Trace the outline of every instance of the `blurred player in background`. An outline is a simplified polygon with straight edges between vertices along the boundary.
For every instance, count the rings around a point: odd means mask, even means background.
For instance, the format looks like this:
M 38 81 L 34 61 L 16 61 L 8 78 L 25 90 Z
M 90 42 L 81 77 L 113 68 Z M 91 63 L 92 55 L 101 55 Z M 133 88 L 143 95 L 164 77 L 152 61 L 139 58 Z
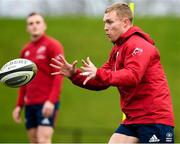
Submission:
M 111 137 L 108 143 L 174 143 L 174 119 L 171 96 L 170 95 L 168 84 L 163 68 L 160 62 L 160 55 L 152 40 L 147 33 L 143 32 L 140 28 L 132 25 L 133 17 L 132 12 L 127 4 L 115 3 L 106 9 L 103 20 L 105 25 L 104 28 L 107 36 L 114 45 L 110 54 L 108 61 L 100 68 L 97 68 L 87 57 L 87 60 L 82 60 L 83 65 L 81 69 L 76 69 L 76 65 L 77 61 L 75 61 L 71 64 L 66 61 L 62 55 L 60 60 L 52 59 L 52 64 L 50 65 L 58 70 L 58 71 L 51 74 L 56 75 L 60 74 L 69 78 L 74 84 L 87 89 L 96 90 L 102 90 L 112 86 L 116 86 L 121 94 L 121 110 L 125 113 L 126 117 Z
M 36 63 L 38 70 L 36 77 L 32 81 L 32 82 L 20 88 L 16 106 L 12 114 L 13 118 L 15 122 L 20 123 L 21 119 L 20 114 L 24 105 L 25 107 L 25 121 L 28 134 L 29 141 L 32 143 L 51 143 L 52 136 L 53 132 L 54 123 L 59 105 L 59 93 L 60 95 L 63 80 L 63 76 L 58 75 L 54 77 L 50 75 L 53 70 L 53 68 L 49 66 L 52 57 L 57 58 L 60 54 L 63 55 L 63 47 L 58 41 L 53 38 L 46 35 L 45 33 L 47 26 L 42 15 L 38 13 L 30 13 L 27 18 L 27 30 L 31 37 L 31 41 L 28 43 L 26 45 L 21 52 L 21 58 L 29 59 Z

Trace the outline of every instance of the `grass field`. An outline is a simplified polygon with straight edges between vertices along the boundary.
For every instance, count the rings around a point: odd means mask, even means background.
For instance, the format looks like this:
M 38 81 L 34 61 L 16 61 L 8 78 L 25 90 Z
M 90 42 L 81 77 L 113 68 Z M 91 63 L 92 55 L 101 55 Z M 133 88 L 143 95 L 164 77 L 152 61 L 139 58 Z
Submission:
M 90 91 L 79 88 L 71 84 L 69 80 L 65 79 L 63 91 L 61 98 L 61 106 L 56 130 L 53 138 L 53 142 L 107 142 L 110 136 L 120 123 L 121 117 L 121 112 L 119 108 L 119 96 L 116 88 L 111 88 L 105 91 L 97 92 Z M 111 50 L 112 44 L 106 39 L 103 28 L 103 23 L 101 19 L 86 18 L 82 17 L 76 18 L 65 18 L 61 18 L 47 19 L 49 27 L 47 33 L 52 36 L 61 41 L 65 48 L 66 57 L 69 61 L 73 61 L 75 59 L 79 60 L 79 67 L 81 63 L 81 59 L 89 56 L 94 63 L 99 67 L 107 60 L 109 51 Z M 179 84 L 180 85 L 180 41 L 180 29 L 178 28 L 180 24 L 180 19 L 176 18 L 164 17 L 162 18 L 137 18 L 135 24 L 139 25 L 142 29 L 150 34 L 152 38 L 156 41 L 156 45 L 159 49 L 161 53 L 161 60 L 168 78 L 172 96 L 176 122 L 176 126 L 175 130 L 176 134 L 176 142 L 180 142 L 180 115 L 179 117 L 180 102 L 179 98 L 180 92 Z M 0 66 L 10 60 L 18 57 L 21 47 L 30 39 L 25 30 L 25 20 L 0 19 Z M 14 123 L 11 117 L 12 110 L 15 104 L 17 93 L 17 89 L 7 88 L 0 84 L 0 142 L 27 142 L 26 132 L 23 124 L 19 125 Z

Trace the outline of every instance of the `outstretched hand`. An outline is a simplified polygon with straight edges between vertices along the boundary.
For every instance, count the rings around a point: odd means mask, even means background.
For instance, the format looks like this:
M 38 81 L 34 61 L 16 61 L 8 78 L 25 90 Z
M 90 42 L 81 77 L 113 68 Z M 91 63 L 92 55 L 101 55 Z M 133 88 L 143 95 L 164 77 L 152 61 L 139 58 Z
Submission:
M 80 75 L 87 76 L 83 83 L 83 85 L 86 85 L 87 82 L 92 79 L 95 78 L 97 70 L 96 66 L 92 63 L 89 57 L 88 56 L 86 60 L 87 61 L 83 60 L 82 61 L 83 66 L 80 68 L 84 71 L 81 73 L 80 74 Z
M 58 71 L 50 74 L 55 75 L 60 75 L 58 74 L 63 75 L 67 77 L 71 77 L 74 73 L 75 75 L 76 69 L 77 60 L 73 61 L 73 62 L 72 64 L 68 63 L 62 55 L 60 55 L 59 58 L 59 60 L 58 60 L 54 58 L 52 58 L 52 62 L 54 62 L 50 64 L 50 66 L 58 70 Z

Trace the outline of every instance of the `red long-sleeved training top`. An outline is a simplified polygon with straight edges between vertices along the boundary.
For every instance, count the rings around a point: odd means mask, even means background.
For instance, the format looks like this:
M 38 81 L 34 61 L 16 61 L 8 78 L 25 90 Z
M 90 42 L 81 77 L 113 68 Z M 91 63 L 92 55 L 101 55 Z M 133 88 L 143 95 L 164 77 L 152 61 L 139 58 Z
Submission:
M 163 124 L 167 125 L 174 126 L 174 118 L 171 98 L 167 80 L 162 66 L 160 62 L 160 55 L 151 38 L 139 28 L 136 26 L 130 28 L 126 33 L 122 34 L 115 44 L 110 54 L 109 59 L 101 68 L 98 68 L 95 79 L 91 80 L 84 86 L 83 81 L 85 80 L 85 76 L 79 76 L 80 70 L 70 78 L 74 84 L 78 85 L 78 86 L 93 90 L 102 90 L 108 88 L 109 86 L 113 86 L 117 87 L 121 95 L 120 104 L 122 111 L 126 114 L 126 119 L 122 122 L 125 124 Z
M 50 74 L 54 71 L 52 67 L 50 67 L 51 59 L 56 58 L 59 54 L 63 55 L 63 46 L 56 40 L 46 35 L 43 35 L 40 39 L 35 42 L 31 42 L 26 45 L 23 49 L 20 57 L 23 58 L 28 59 L 32 61 L 36 64 L 38 69 L 37 73 L 35 77 L 31 82 L 26 85 L 21 87 L 19 90 L 19 95 L 17 101 L 17 105 L 22 107 L 24 105 L 42 104 L 46 101 L 48 100 L 52 102 L 53 103 L 55 103 L 59 101 L 59 96 L 61 91 L 62 85 L 63 77 L 59 75 L 57 76 L 53 76 Z

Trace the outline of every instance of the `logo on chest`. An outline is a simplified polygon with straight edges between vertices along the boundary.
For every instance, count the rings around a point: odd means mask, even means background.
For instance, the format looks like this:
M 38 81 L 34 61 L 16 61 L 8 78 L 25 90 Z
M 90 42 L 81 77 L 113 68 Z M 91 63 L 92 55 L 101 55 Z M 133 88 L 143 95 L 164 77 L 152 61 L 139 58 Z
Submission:
M 30 55 L 30 51 L 28 50 L 24 53 L 24 57 L 29 57 Z
M 143 53 L 143 49 L 139 48 L 135 48 L 132 54 L 132 56 L 138 55 L 139 56 Z
M 36 55 L 36 59 L 45 59 L 46 57 L 45 53 L 47 48 L 45 47 L 47 46 L 40 46 L 37 50 Z

